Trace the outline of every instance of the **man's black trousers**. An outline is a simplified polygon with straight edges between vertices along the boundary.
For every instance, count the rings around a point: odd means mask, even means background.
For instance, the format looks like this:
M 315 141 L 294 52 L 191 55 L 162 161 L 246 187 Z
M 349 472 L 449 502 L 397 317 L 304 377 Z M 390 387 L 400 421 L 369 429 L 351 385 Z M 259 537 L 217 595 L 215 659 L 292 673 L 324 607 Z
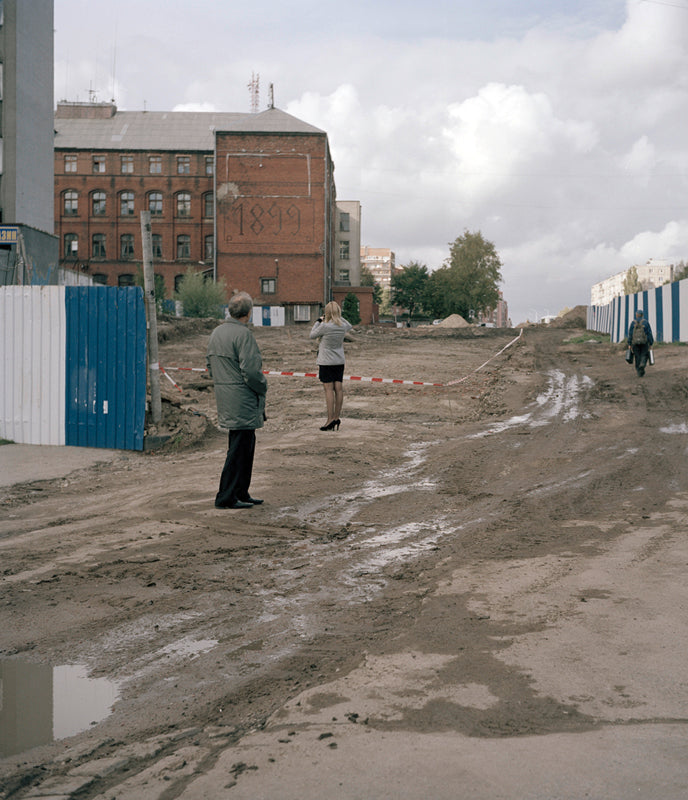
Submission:
M 245 430 L 230 430 L 228 437 L 228 448 L 225 463 L 221 475 L 219 488 L 215 501 L 215 506 L 230 506 L 238 500 L 245 500 L 249 496 L 249 488 L 251 480 L 255 449 L 256 437 L 254 428 Z

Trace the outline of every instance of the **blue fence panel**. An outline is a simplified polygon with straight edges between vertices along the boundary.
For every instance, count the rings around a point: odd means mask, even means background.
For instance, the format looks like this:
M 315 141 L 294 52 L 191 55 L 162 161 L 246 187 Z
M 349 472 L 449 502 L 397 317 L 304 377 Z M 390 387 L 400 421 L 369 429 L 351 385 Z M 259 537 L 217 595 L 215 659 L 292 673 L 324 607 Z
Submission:
M 65 287 L 66 317 L 66 416 L 65 439 L 67 445 L 141 450 L 143 446 L 146 392 L 146 325 L 143 292 L 140 287 Z

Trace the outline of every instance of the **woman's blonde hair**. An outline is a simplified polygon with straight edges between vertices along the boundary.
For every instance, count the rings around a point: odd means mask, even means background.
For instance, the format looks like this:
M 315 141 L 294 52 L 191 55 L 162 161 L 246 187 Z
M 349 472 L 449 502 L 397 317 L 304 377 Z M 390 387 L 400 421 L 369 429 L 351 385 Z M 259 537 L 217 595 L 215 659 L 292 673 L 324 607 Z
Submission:
M 340 306 L 335 301 L 331 301 L 325 306 L 324 319 L 325 322 L 331 322 L 339 326 L 342 326 L 342 319 Z

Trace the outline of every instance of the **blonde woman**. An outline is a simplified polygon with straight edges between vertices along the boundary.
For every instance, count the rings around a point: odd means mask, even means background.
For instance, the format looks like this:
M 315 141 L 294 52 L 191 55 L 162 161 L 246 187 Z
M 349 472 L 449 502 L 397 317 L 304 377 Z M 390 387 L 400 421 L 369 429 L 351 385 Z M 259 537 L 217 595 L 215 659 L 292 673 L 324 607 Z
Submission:
M 345 359 L 343 344 L 345 338 L 349 341 L 353 340 L 351 335 L 352 325 L 341 316 L 340 306 L 332 300 L 325 307 L 324 315 L 318 318 L 310 332 L 310 339 L 320 339 L 317 360 L 319 371 L 319 379 L 324 387 L 327 410 L 327 423 L 319 429 L 323 431 L 338 430 L 341 422 L 340 418 L 343 399 L 343 378 Z

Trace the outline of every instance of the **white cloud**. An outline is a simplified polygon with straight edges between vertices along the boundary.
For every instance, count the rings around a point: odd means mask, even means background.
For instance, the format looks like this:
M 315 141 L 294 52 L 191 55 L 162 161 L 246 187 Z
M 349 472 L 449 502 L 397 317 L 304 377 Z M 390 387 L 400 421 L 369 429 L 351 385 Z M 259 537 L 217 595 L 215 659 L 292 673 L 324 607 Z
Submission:
M 515 322 L 540 303 L 551 311 L 589 301 L 590 285 L 647 258 L 688 258 L 686 197 L 688 193 L 688 150 L 685 134 L 688 99 L 688 11 L 686 2 L 563 0 L 495 0 L 477 5 L 466 0 L 431 0 L 421 5 L 380 0 L 366 17 L 366 26 L 337 23 L 338 8 L 309 0 L 297 0 L 297 15 L 270 0 L 257 8 L 197 0 L 193 14 L 178 0 L 147 0 L 144 17 L 134 0 L 102 5 L 84 0 L 56 0 L 56 97 L 87 100 L 89 87 L 97 88 L 100 100 L 112 97 L 114 54 L 116 49 L 114 93 L 120 108 L 166 109 L 248 111 L 251 74 L 260 74 L 262 109 L 273 81 L 276 106 L 327 131 L 333 155 L 338 197 L 362 202 L 364 244 L 392 247 L 400 264 L 416 259 L 435 269 L 446 259 L 450 243 L 466 229 L 481 230 L 503 256 L 504 291 Z M 122 23 L 132 15 L 140 21 L 135 31 Z

